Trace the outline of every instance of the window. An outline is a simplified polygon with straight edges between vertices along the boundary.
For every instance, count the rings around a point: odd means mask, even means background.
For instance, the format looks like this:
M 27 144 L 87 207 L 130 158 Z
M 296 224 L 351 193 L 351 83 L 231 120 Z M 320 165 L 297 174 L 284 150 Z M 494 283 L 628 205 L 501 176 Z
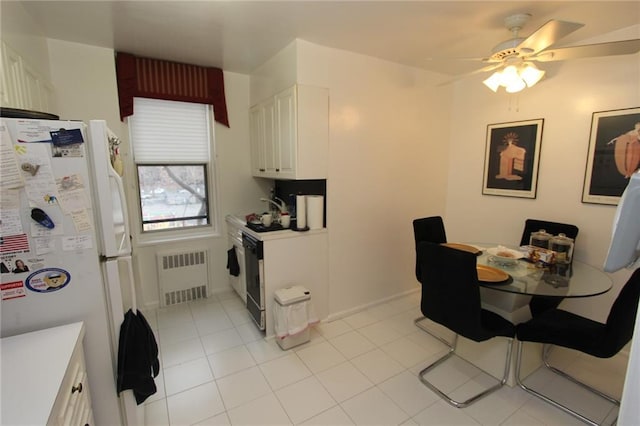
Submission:
M 211 106 L 200 104 L 142 98 L 134 98 L 135 114 L 129 118 L 129 122 L 134 159 L 137 171 L 141 219 L 143 232 L 171 229 L 183 229 L 207 225 L 211 223 L 210 210 L 211 189 L 210 180 L 212 165 L 210 151 L 212 136 Z

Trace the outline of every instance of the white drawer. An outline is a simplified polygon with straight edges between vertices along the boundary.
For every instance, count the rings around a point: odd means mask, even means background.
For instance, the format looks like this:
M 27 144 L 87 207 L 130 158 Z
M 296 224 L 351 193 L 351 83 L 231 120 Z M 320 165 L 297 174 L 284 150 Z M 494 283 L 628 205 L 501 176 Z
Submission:
M 82 344 L 80 339 L 75 347 L 62 383 L 49 419 L 48 425 L 63 426 L 76 426 L 92 425 L 91 400 Z

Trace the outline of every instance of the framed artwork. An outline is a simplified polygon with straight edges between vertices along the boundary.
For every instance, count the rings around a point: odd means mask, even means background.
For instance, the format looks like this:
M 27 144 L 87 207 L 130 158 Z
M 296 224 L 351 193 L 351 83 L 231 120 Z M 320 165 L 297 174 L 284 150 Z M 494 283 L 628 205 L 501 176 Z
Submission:
M 488 125 L 487 130 L 485 154 L 483 188 L 482 193 L 486 195 L 494 195 L 527 198 L 536 198 L 538 172 L 543 123 L 543 119 L 532 120 Z
M 589 146 L 582 197 L 582 202 L 600 204 L 617 205 L 632 173 L 640 168 L 640 108 L 630 108 L 618 110 L 594 112 L 592 119 Z

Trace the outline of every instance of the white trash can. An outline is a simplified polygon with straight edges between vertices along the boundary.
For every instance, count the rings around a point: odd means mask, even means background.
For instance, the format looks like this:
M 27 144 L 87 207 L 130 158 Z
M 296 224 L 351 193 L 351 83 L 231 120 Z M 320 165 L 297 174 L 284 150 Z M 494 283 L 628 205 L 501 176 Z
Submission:
M 274 311 L 276 340 L 281 349 L 286 350 L 310 341 L 309 328 L 310 319 L 309 317 L 310 291 L 303 286 L 296 285 L 279 289 L 275 291 L 275 300 Z

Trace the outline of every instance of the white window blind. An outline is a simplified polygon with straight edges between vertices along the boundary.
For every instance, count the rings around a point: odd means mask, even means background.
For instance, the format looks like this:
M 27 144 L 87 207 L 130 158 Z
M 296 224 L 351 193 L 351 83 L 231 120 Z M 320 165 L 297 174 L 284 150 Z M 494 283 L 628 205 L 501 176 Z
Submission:
M 209 106 L 201 104 L 142 98 L 134 98 L 134 115 L 129 118 L 129 122 L 135 160 L 137 164 L 170 163 L 205 163 L 209 162 L 210 121 Z

